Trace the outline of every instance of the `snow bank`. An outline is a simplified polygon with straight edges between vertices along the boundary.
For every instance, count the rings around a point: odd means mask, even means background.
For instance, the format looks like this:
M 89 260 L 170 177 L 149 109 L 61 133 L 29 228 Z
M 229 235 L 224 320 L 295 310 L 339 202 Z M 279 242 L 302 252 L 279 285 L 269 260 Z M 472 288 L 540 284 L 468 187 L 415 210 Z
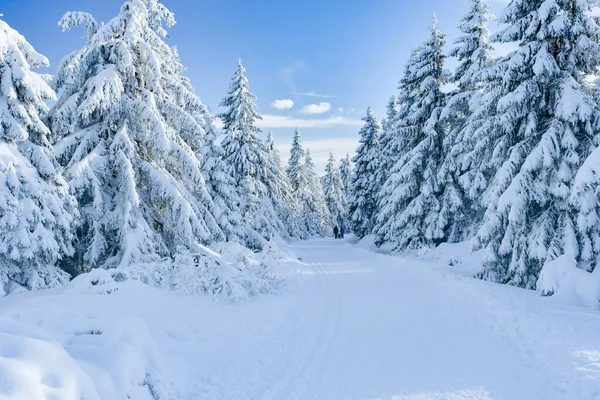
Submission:
M 563 255 L 557 259 L 546 264 L 541 272 L 536 285 L 538 292 L 544 296 L 552 296 L 560 301 L 582 305 L 596 309 L 600 309 L 600 268 L 591 273 L 577 267 L 575 261 Z M 480 269 L 484 250 L 472 252 L 469 240 L 458 243 L 444 243 L 434 248 L 429 248 L 401 254 L 403 257 L 420 261 L 426 261 L 443 268 L 448 267 L 460 275 L 471 277 L 475 276 Z M 373 236 L 368 236 L 357 242 L 360 247 L 386 254 L 390 252 L 375 246 Z
M 0 318 L 0 399 L 21 400 L 72 399 L 100 400 L 100 398 L 91 380 L 76 362 L 65 350 L 62 345 L 36 326 L 27 325 Z
M 212 249 L 205 249 L 205 255 L 192 255 L 186 252 L 177 255 L 175 259 L 134 265 L 119 269 L 109 270 L 112 277 L 118 281 L 130 279 L 138 280 L 154 287 L 171 290 L 185 295 L 206 293 L 216 298 L 232 302 L 246 301 L 252 297 L 262 294 L 271 294 L 278 293 L 282 286 L 282 279 L 270 273 L 270 264 L 279 256 L 286 253 L 277 245 L 268 244 L 261 253 L 255 253 L 251 250 L 239 244 L 232 242 L 226 242 L 215 245 Z
M 235 314 L 237 308 L 211 301 L 207 296 L 192 296 L 198 293 L 206 293 L 229 302 L 246 300 L 259 294 L 278 292 L 282 287 L 282 280 L 269 272 L 275 263 L 297 258 L 278 243 L 271 243 L 258 253 L 234 243 L 220 243 L 197 260 L 189 255 L 181 255 L 175 261 L 141 265 L 120 269 L 98 269 L 78 276 L 63 287 L 47 290 L 19 293 L 0 299 L 0 400 L 154 400 L 204 398 L 177 394 L 183 389 L 188 390 L 196 384 L 186 380 L 188 371 L 201 369 L 197 364 L 206 362 L 211 344 L 203 342 L 203 336 L 227 330 L 218 316 L 226 309 Z M 186 382 L 186 388 L 179 387 L 180 380 Z M 187 348 L 201 345 L 201 350 Z M 170 354 L 176 349 L 178 356 Z
M 575 260 L 563 254 L 557 259 L 546 264 L 543 268 L 537 281 L 537 289 L 541 294 L 546 296 L 551 295 L 562 300 L 569 302 L 575 301 L 596 309 L 600 308 L 600 270 L 596 269 L 592 274 L 577 267 Z
M 117 304 L 125 298 L 131 301 L 140 297 L 140 285 L 136 288 L 134 281 L 119 283 L 115 282 L 107 271 L 96 270 L 76 278 L 64 288 L 57 290 L 26 293 L 5 298 L 0 316 L 0 400 L 101 400 L 105 399 L 118 400 L 165 400 L 171 398 L 169 384 L 165 377 L 169 370 L 164 367 L 163 357 L 144 320 L 139 317 L 120 318 L 116 316 L 117 307 L 109 307 L 97 297 L 117 296 L 119 287 L 127 290 L 128 294 L 113 301 Z M 86 303 L 86 313 L 77 311 L 75 304 Z
M 434 248 L 423 248 L 418 250 L 406 251 L 400 254 L 393 251 L 389 243 L 379 246 L 375 245 L 376 235 L 369 235 L 359 240 L 354 237 L 350 238 L 351 242 L 362 248 L 383 254 L 399 256 L 417 261 L 426 261 L 442 267 L 450 267 L 455 272 L 461 275 L 471 277 L 475 275 L 480 268 L 481 262 L 483 255 L 483 251 L 472 252 L 469 240 L 458 243 L 443 243 Z

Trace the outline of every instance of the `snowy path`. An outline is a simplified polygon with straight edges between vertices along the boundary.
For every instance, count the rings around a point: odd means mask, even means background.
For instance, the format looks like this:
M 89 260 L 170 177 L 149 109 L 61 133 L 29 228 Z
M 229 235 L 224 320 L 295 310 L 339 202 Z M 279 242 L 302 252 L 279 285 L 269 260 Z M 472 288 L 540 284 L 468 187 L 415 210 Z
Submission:
M 311 300 L 300 309 L 306 314 L 318 317 L 296 328 L 292 350 L 285 355 L 306 361 L 294 364 L 288 374 L 293 378 L 273 396 L 255 398 L 284 399 L 497 399 L 600 399 L 600 340 L 592 337 L 600 326 L 599 315 L 583 312 L 573 316 L 553 311 L 534 293 L 458 277 L 419 263 L 375 254 L 341 241 L 320 240 L 302 243 L 294 249 L 305 264 L 297 271 L 306 281 L 296 290 L 304 294 L 300 299 Z M 315 341 L 312 331 L 318 332 L 318 340 L 300 352 L 298 341 Z
M 228 305 L 216 303 L 203 296 L 178 296 L 141 285 L 126 285 L 109 295 L 46 292 L 13 296 L 0 300 L 0 372 L 14 350 L 3 351 L 1 334 L 15 332 L 14 323 L 39 327 L 65 350 L 90 378 L 100 399 L 123 399 L 114 393 L 127 385 L 128 376 L 136 389 L 150 381 L 157 387 L 168 387 L 168 399 L 185 400 L 207 399 L 274 400 L 532 400 L 597 400 L 600 396 L 600 312 L 560 304 L 535 293 L 465 278 L 445 267 L 376 254 L 341 240 L 321 239 L 299 243 L 291 248 L 302 261 L 285 263 L 278 271 L 287 275 L 289 287 L 283 295 L 262 297 L 248 304 Z M 128 354 L 142 348 L 142 354 L 130 357 L 152 368 L 131 367 L 122 352 L 123 345 L 106 356 L 98 353 L 123 341 Z M 132 400 L 151 400 L 148 390 L 129 390 Z M 115 372 L 127 376 L 111 386 Z M 2 377 L 0 373 L 0 400 L 19 397 L 2 397 Z M 54 387 L 59 387 L 60 379 L 54 378 Z M 99 329 L 103 334 L 88 334 Z

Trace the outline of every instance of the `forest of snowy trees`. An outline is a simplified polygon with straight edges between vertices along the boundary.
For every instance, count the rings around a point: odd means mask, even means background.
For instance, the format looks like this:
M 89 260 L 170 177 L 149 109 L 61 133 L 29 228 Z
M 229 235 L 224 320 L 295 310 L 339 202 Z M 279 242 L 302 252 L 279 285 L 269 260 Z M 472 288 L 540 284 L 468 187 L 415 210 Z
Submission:
M 82 25 L 86 35 L 85 46 L 63 58 L 54 77 L 33 72 L 32 68 L 48 66 L 48 60 L 31 46 L 24 37 L 0 20 L 0 118 L 2 129 L 0 143 L 0 296 L 20 287 L 41 288 L 64 284 L 72 276 L 98 267 L 111 268 L 164 264 L 166 272 L 181 255 L 213 254 L 205 247 L 225 242 L 236 243 L 258 252 L 275 238 L 305 238 L 326 233 L 337 218 L 343 218 L 345 198 L 339 172 L 332 170 L 332 188 L 322 187 L 308 148 L 304 150 L 297 130 L 288 165 L 285 169 L 271 133 L 265 141 L 255 123 L 259 118 L 242 62 L 238 62 L 229 90 L 220 105 L 226 110 L 218 115 L 224 125 L 222 131 L 215 126 L 213 113 L 194 93 L 175 48 L 164 42 L 168 29 L 175 24 L 174 16 L 159 0 L 127 0 L 116 17 L 102 25 L 86 12 L 67 12 L 57 25 L 65 31 Z M 348 177 L 350 168 L 347 158 L 341 171 Z
M 181 255 L 211 254 L 207 249 L 220 243 L 234 243 L 257 252 L 276 240 L 328 235 L 334 226 L 343 226 L 359 238 L 373 234 L 376 244 L 393 253 L 470 240 L 473 250 L 485 250 L 479 278 L 534 289 L 545 265 L 563 255 L 574 266 L 592 273 L 600 252 L 600 125 L 599 91 L 592 80 L 600 65 L 600 21 L 592 15 L 594 0 L 512 0 L 499 17 L 503 29 L 493 34 L 487 30 L 493 12 L 485 0 L 473 0 L 459 27 L 462 34 L 449 49 L 434 17 L 428 38 L 412 51 L 381 122 L 368 108 L 355 155 L 328 159 L 324 177 L 319 177 L 309 149 L 303 146 L 301 130 L 295 131 L 289 156 L 278 153 L 272 133 L 265 137 L 243 64 L 239 61 L 216 116 L 195 94 L 175 48 L 166 43 L 167 29 L 175 24 L 174 15 L 158 0 L 126 0 L 116 18 L 101 24 L 85 12 L 67 12 L 58 24 L 65 31 L 81 25 L 86 36 L 84 47 L 64 57 L 53 77 L 32 71 L 49 61 L 1 19 L 0 23 L 0 296 L 9 292 L 16 286 L 33 289 L 61 285 L 74 275 L 98 267 L 111 269 L 152 264 L 170 265 Z M 516 43 L 519 47 L 504 57 L 492 58 L 493 43 Z M 451 72 L 444 68 L 446 57 L 456 57 L 459 66 Z M 216 128 L 215 118 L 222 120 L 223 129 Z
M 599 220 L 600 146 L 599 106 L 593 79 L 600 65 L 600 20 L 593 16 L 594 0 L 512 0 L 499 17 L 502 29 L 493 35 L 486 29 L 493 12 L 485 0 L 471 0 L 469 9 L 459 27 L 462 34 L 449 50 L 435 19 L 429 31 L 429 38 L 413 50 L 399 83 L 397 94 L 390 100 L 386 116 L 380 127 L 369 109 L 360 136 L 349 199 L 352 228 L 357 235 L 375 234 L 376 243 L 392 251 L 403 251 L 470 239 L 472 250 L 483 250 L 484 254 L 478 277 L 492 281 L 534 289 L 545 266 L 562 256 L 573 266 L 589 272 L 594 271 L 600 250 Z M 495 60 L 490 55 L 494 43 L 516 43 L 519 48 Z M 445 58 L 455 56 L 459 64 L 453 73 L 444 69 Z M 455 88 L 449 92 L 443 90 L 449 83 Z

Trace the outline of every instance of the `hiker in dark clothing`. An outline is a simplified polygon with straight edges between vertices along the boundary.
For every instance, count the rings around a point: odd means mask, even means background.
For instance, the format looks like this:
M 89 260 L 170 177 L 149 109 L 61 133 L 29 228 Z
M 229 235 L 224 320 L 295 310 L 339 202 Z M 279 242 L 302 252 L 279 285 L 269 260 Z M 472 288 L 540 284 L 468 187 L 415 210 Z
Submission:
M 333 229 L 333 231 L 335 239 L 338 239 L 339 235 L 339 231 L 337 226 L 336 225 Z
M 340 236 L 343 240 L 344 236 L 345 231 L 343 226 L 341 226 L 340 229 Z

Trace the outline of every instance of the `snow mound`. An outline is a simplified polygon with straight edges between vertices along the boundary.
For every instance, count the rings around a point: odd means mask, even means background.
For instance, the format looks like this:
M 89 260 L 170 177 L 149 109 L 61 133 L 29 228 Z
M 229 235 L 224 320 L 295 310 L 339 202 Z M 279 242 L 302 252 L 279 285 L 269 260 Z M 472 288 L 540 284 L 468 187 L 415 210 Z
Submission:
M 65 350 L 61 344 L 52 339 L 38 327 L 16 323 L 5 319 L 0 319 L 0 399 L 23 400 L 69 399 L 95 400 L 100 398 L 91 380 Z
M 117 285 L 108 274 L 96 271 L 80 278 L 59 293 L 40 292 L 14 296 L 19 298 L 12 307 L 8 307 L 0 317 L 0 399 L 21 400 L 97 400 L 108 399 L 165 400 L 170 398 L 170 385 L 164 377 L 167 371 L 164 367 L 163 357 L 145 322 L 140 317 L 117 318 L 106 314 L 109 310 L 105 308 L 100 312 L 91 310 L 86 314 L 70 309 L 66 304 L 84 301 L 90 306 L 99 303 L 94 298 L 103 297 L 96 287 Z M 134 289 L 130 283 L 123 283 L 129 289 Z
M 575 260 L 564 255 L 544 265 L 537 282 L 537 289 L 541 294 L 546 296 L 551 295 L 555 297 L 569 302 L 578 301 L 589 307 L 600 309 L 600 272 L 597 268 L 594 273 L 590 273 L 577 267 Z
M 349 243 L 360 245 L 358 246 L 366 249 L 377 250 L 376 239 L 376 235 L 372 234 L 366 236 L 362 238 L 358 238 L 358 237 L 352 234 L 347 235 Z
M 178 254 L 173 261 L 169 259 L 155 262 L 134 265 L 119 269 L 111 270 L 110 274 L 118 280 L 134 279 L 154 287 L 171 290 L 177 293 L 186 295 L 199 294 L 210 294 L 213 298 L 224 300 L 228 302 L 243 302 L 261 294 L 274 294 L 279 292 L 282 286 L 282 279 L 270 273 L 265 260 L 272 257 L 273 248 L 267 247 L 267 253 L 255 253 L 251 250 L 239 244 L 231 242 L 217 244 L 213 249 L 207 249 L 204 255 L 193 255 L 186 253 Z
M 67 286 L 67 292 L 83 294 L 89 293 L 104 294 L 110 294 L 118 290 L 118 286 L 117 283 L 113 277 L 107 270 L 101 269 L 95 269 L 87 273 L 82 274 L 74 278 Z

